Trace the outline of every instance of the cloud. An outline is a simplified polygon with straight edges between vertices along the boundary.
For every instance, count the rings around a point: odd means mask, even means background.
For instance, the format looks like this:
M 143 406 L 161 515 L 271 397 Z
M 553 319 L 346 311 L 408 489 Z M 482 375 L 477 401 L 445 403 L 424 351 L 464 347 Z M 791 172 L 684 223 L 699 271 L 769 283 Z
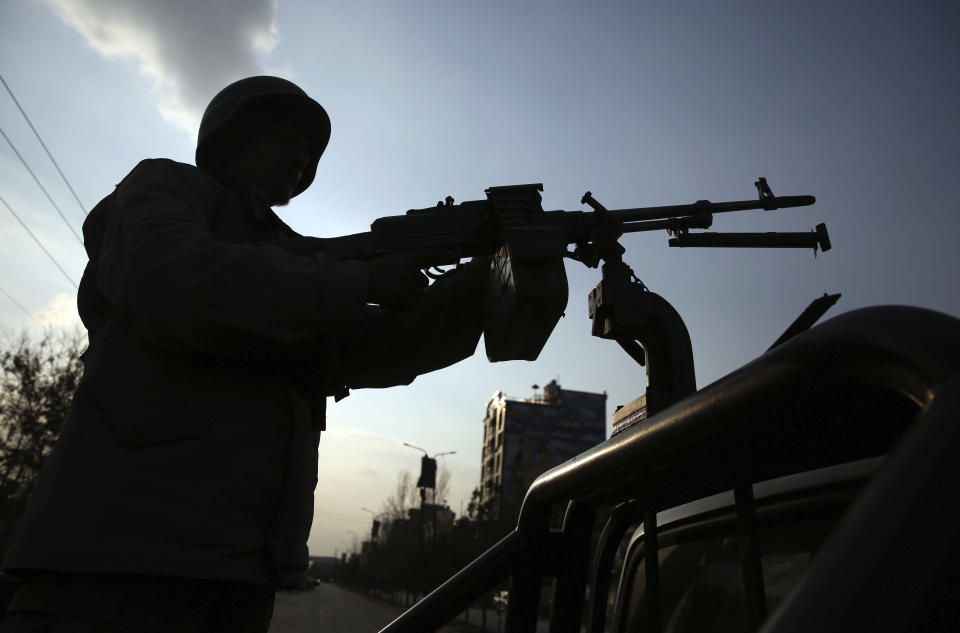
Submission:
M 385 446 L 401 449 L 401 452 L 405 452 L 410 449 L 403 448 L 404 441 L 399 437 L 375 432 L 361 428 L 345 426 L 341 424 L 340 426 L 328 429 L 325 433 L 325 437 L 336 437 L 357 442 L 374 443 L 382 444 Z
M 46 0 L 63 22 L 79 32 L 91 46 L 106 58 L 132 61 L 138 65 L 139 72 L 150 81 L 158 99 L 158 108 L 167 121 L 195 135 L 203 111 L 212 96 L 231 81 L 264 72 L 258 57 L 271 53 L 277 42 L 278 33 L 275 21 L 277 0 L 106 0 Z
M 40 309 L 32 313 L 33 318 L 44 327 L 70 328 L 82 326 L 77 310 L 75 294 L 61 293 L 51 298 L 46 307 Z

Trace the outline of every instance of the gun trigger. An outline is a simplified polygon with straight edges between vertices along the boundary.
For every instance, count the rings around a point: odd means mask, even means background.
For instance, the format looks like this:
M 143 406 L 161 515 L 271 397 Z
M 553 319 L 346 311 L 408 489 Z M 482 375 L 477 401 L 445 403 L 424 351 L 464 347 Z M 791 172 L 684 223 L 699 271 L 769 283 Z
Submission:
M 450 272 L 450 270 L 446 270 L 438 266 L 432 266 L 427 268 L 423 269 L 424 274 L 428 277 L 434 280 L 437 280 L 443 277 Z

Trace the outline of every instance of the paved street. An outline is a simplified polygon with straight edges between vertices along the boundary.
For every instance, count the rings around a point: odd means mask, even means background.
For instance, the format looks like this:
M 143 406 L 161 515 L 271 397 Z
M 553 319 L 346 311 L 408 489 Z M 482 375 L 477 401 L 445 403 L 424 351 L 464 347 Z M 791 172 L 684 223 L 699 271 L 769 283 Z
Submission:
M 333 584 L 322 583 L 316 589 L 300 594 L 278 594 L 274 616 L 269 633 L 374 633 L 397 617 L 402 611 L 398 608 L 393 608 Z M 464 627 L 445 627 L 442 631 L 446 633 L 456 633 L 471 629 Z

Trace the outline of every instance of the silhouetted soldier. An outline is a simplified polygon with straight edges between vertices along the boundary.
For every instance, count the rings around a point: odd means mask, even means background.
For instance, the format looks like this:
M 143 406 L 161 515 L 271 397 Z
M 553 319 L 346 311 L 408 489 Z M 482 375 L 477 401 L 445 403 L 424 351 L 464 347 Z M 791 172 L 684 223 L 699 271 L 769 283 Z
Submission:
M 24 579 L 2 631 L 48 630 L 93 631 L 266 631 L 272 614 L 275 589 L 300 583 L 308 563 L 306 542 L 312 521 L 319 437 L 328 395 L 344 396 L 349 388 L 406 385 L 418 375 L 471 356 L 481 333 L 477 310 L 484 267 L 479 261 L 429 287 L 414 257 L 391 256 L 365 263 L 291 254 L 277 245 L 298 236 L 271 211 L 309 187 L 331 131 L 327 112 L 294 84 L 275 77 L 252 77 L 227 86 L 209 105 L 201 122 L 195 167 L 161 159 L 143 160 L 90 214 L 83 227 L 88 258 L 77 301 L 90 340 L 84 375 L 58 445 L 47 462 L 4 568 Z M 393 313 L 369 304 L 413 306 Z

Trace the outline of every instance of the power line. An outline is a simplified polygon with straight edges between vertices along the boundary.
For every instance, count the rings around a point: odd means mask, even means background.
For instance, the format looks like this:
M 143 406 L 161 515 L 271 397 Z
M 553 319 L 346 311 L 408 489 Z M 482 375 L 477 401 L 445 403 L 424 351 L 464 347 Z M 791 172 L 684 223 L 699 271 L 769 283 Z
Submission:
M 40 326 L 43 327 L 43 326 L 26 308 L 9 293 L 4 289 L 0 286 L 0 293 L 4 294 L 5 296 L 19 308 L 32 320 Z
M 83 245 L 83 240 L 76 232 L 59 207 L 47 191 L 33 171 L 1 127 L 0 128 L 0 133 L 10 146 L 23 165 L 27 170 L 60 216 L 81 245 Z
M 78 289 L 77 285 L 56 259 L 46 248 L 38 238 L 15 212 L 2 196 L 0 196 L 0 201 L 15 218 L 54 264 L 67 279 L 74 288 Z
M 58 172 L 79 206 L 84 215 L 88 213 L 72 186 L 49 150 L 28 116 L 11 89 L 0 73 L 0 83 L 2 83 L 36 137 Z
M 349 515 L 320 510 L 315 510 L 314 514 L 316 515 L 335 520 L 365 522 L 369 522 L 370 518 L 366 516 Z

